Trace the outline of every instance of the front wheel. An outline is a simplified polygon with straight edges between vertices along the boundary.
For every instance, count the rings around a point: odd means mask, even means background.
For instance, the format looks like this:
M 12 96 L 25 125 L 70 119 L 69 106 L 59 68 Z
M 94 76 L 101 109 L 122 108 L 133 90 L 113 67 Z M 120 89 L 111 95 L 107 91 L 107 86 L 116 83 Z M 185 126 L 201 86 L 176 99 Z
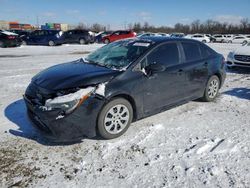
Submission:
M 208 81 L 203 97 L 202 96 L 203 101 L 210 102 L 214 100 L 217 96 L 219 91 L 220 83 L 220 81 L 218 77 L 219 76 L 213 75 Z
M 132 121 L 133 117 L 133 110 L 131 104 L 126 100 L 122 98 L 117 98 L 112 100 L 104 106 L 99 115 L 97 122 L 97 128 L 99 133 L 102 138 L 107 139 L 111 139 L 116 138 L 120 136 L 124 133 L 126 132 Z
M 110 42 L 110 40 L 109 39 L 105 39 L 104 42 L 105 44 L 109 44 Z

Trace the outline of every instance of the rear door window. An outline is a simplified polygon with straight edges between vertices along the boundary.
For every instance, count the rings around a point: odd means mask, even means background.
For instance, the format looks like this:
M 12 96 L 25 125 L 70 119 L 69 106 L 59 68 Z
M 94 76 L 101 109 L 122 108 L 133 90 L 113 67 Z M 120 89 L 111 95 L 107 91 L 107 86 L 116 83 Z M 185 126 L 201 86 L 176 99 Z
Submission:
M 201 59 L 201 55 L 200 51 L 199 46 L 197 43 L 189 42 L 182 42 L 182 44 L 184 51 L 185 57 L 187 62 L 199 60 Z
M 176 43 L 167 43 L 159 46 L 150 53 L 147 57 L 147 64 L 151 64 L 156 63 L 162 64 L 168 66 L 174 65 L 179 63 L 179 52 L 178 47 Z

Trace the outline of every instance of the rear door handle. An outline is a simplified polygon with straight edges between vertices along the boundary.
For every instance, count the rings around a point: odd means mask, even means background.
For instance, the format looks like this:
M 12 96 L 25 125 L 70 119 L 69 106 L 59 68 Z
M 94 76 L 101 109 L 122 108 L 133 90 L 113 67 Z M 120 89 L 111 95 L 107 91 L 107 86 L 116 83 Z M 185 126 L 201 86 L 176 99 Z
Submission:
M 208 65 L 208 63 L 206 61 L 204 64 L 204 67 L 207 67 Z

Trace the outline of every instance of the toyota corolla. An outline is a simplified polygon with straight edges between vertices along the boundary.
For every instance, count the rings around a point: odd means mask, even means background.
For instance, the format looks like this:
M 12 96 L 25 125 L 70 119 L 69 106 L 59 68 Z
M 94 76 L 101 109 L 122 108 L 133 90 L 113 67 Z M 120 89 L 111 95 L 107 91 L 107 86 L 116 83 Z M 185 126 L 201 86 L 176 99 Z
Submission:
M 118 41 L 104 46 L 89 55 L 85 58 L 51 67 L 41 72 L 34 76 L 25 93 L 24 97 L 27 107 L 28 114 L 34 126 L 42 132 L 48 138 L 60 141 L 76 141 L 86 136 L 91 137 L 98 135 L 105 139 L 111 139 L 121 136 L 128 128 L 132 122 L 166 110 L 174 106 L 193 100 L 201 98 L 205 101 L 213 101 L 216 97 L 225 79 L 225 62 L 223 56 L 219 54 L 201 42 L 189 39 L 179 38 L 150 37 L 141 39 L 137 38 Z

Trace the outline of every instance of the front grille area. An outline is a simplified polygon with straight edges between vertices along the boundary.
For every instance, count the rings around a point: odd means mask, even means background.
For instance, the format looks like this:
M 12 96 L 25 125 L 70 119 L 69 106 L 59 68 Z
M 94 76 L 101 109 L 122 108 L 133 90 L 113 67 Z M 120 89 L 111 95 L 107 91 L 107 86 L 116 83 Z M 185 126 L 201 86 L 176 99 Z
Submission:
M 236 55 L 234 56 L 235 60 L 243 62 L 250 62 L 250 56 L 246 55 Z
M 234 64 L 244 66 L 249 66 L 250 68 L 250 64 L 243 63 L 239 63 L 235 62 Z
M 49 91 L 39 87 L 34 84 L 31 83 L 28 87 L 26 91 L 25 95 L 33 105 L 44 105 L 46 100 L 54 97 L 54 95 Z

